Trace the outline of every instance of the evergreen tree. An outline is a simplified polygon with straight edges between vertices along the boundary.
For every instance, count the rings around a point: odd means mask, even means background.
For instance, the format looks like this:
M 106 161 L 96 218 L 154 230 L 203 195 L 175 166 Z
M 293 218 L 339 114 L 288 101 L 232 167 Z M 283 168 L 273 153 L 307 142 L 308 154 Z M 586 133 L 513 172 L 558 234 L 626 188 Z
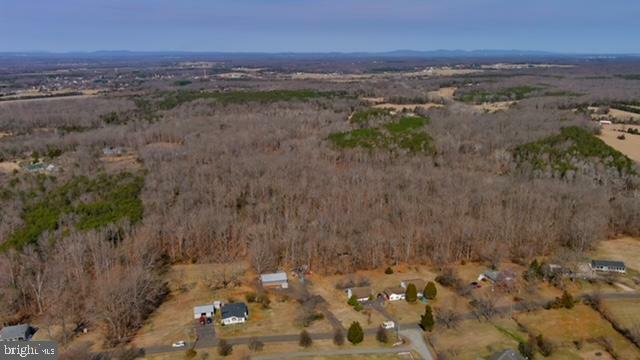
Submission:
M 362 328 L 359 322 L 355 321 L 351 325 L 348 330 L 347 338 L 351 343 L 355 345 L 363 341 L 364 337 L 364 333 Z
M 417 300 L 417 291 L 416 287 L 413 283 L 409 283 L 406 290 L 405 297 L 406 301 L 410 303 L 415 303 Z
M 565 290 L 563 293 L 561 298 L 560 301 L 562 305 L 563 306 L 567 309 L 570 309 L 574 307 L 574 300 L 571 294 L 569 293 Z
M 424 331 L 432 331 L 433 329 L 434 323 L 434 319 L 431 307 L 427 304 L 425 307 L 425 314 L 421 316 L 420 326 L 422 327 Z
M 429 281 L 425 287 L 423 291 L 423 295 L 428 299 L 432 300 L 436 298 L 437 294 L 437 289 L 435 283 L 431 281 Z
M 376 334 L 376 338 L 379 342 L 383 343 L 387 343 L 389 339 L 388 340 L 388 335 L 386 329 L 382 328 L 384 327 L 379 327 Z
M 303 330 L 300 334 L 299 345 L 306 348 L 311 346 L 313 342 L 312 339 L 309 334 L 306 330 Z

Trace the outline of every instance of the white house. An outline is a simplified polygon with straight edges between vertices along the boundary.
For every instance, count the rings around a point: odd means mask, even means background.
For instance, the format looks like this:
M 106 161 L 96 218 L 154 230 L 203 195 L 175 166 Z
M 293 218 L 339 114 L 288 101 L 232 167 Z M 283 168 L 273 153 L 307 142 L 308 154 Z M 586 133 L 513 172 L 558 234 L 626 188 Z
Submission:
M 387 288 L 384 290 L 384 294 L 386 298 L 390 301 L 394 301 L 403 300 L 405 299 L 406 289 L 400 286 L 396 286 L 398 287 L 393 287 Z
M 203 306 L 198 306 L 194 307 L 194 319 L 200 319 L 202 315 L 203 316 L 207 318 L 213 318 L 215 311 L 214 305 L 201 305 Z
M 592 270 L 605 272 L 609 272 L 626 273 L 626 267 L 624 262 L 618 261 L 596 260 L 592 260 L 590 266 Z
M 221 311 L 221 323 L 224 325 L 229 325 L 243 323 L 248 319 L 249 315 L 249 311 L 247 306 L 243 303 L 230 303 L 222 306 Z
M 275 273 L 264 274 L 260 275 L 262 286 L 266 288 L 269 287 L 284 288 L 288 288 L 288 280 L 286 272 L 279 272 Z

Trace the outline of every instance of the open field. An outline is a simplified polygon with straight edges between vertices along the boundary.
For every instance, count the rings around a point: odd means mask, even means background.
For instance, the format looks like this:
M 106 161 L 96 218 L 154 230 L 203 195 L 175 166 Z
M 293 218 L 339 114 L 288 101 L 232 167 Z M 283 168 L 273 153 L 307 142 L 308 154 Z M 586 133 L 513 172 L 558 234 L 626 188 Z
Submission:
M 516 320 L 526 328 L 529 333 L 535 336 L 542 334 L 545 338 L 553 343 L 556 347 L 570 349 L 574 347 L 574 342 L 591 342 L 603 337 L 610 340 L 615 351 L 623 359 L 635 359 L 640 357 L 640 350 L 620 334 L 604 319 L 595 311 L 586 305 L 578 304 L 572 309 L 541 310 L 536 312 L 519 314 L 515 316 Z
M 640 326 L 640 301 L 636 300 L 604 300 L 603 305 L 605 310 L 612 318 L 615 323 L 626 329 L 630 329 L 635 326 Z
M 517 349 L 518 343 L 518 339 L 522 339 L 526 340 L 527 335 L 518 329 L 518 325 L 511 319 L 506 318 L 504 319 L 497 319 L 491 322 L 479 322 L 476 320 L 467 320 L 460 323 L 456 328 L 450 329 L 444 329 L 440 327 L 432 333 L 429 336 L 438 354 L 443 354 L 452 359 L 462 359 L 475 360 L 479 357 L 486 358 L 496 352 L 508 349 Z
M 634 126 L 620 125 L 614 124 L 612 125 L 602 125 L 602 134 L 598 136 L 606 143 L 617 150 L 623 153 L 636 162 L 640 162 L 640 135 L 625 134 L 625 140 L 617 139 L 622 133 L 617 130 Z M 636 125 L 635 128 L 640 128 Z
M 628 237 L 618 239 L 606 240 L 600 242 L 593 256 L 598 259 L 605 260 L 613 260 L 624 261 L 627 267 L 636 271 L 640 271 L 640 239 Z

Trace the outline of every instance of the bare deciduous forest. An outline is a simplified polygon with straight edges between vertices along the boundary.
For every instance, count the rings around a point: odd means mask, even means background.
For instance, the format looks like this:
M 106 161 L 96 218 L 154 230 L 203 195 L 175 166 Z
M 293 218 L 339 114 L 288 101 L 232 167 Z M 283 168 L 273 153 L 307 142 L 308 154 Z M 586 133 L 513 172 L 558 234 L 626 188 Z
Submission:
M 198 82 L 180 88 L 168 82 L 148 82 L 135 91 L 116 91 L 90 98 L 0 104 L 0 131 L 12 135 L 0 139 L 0 162 L 56 163 L 57 171 L 36 174 L 23 170 L 0 173 L 1 194 L 0 270 L 0 321 L 8 322 L 39 315 L 64 328 L 62 342 L 86 325 L 104 327 L 110 344 L 126 343 L 166 294 L 162 271 L 172 263 L 249 261 L 259 271 L 308 265 L 317 272 L 348 272 L 402 263 L 430 264 L 440 269 L 453 262 L 479 260 L 495 264 L 506 259 L 526 264 L 535 256 L 553 256 L 561 252 L 584 253 L 601 240 L 618 234 L 640 235 L 640 183 L 637 164 L 615 168 L 611 161 L 626 161 L 622 154 L 589 147 L 599 127 L 587 113 L 572 110 L 583 104 L 595 105 L 609 101 L 637 101 L 640 97 L 638 82 L 614 75 L 639 69 L 636 64 L 613 64 L 595 77 L 589 64 L 570 69 L 548 69 L 423 79 L 402 76 L 346 82 L 311 80 L 216 81 Z M 347 119 L 370 106 L 362 97 L 407 98 L 424 97 L 444 86 L 458 86 L 456 99 L 436 99 L 445 106 L 415 113 L 429 120 L 422 130 L 434 141 L 435 153 L 412 152 L 398 147 L 342 149 L 328 139 L 331 134 L 358 128 Z M 501 94 L 496 99 L 510 98 L 509 88 L 535 86 L 506 111 L 484 112 L 461 100 L 465 93 Z M 264 101 L 202 96 L 201 87 L 205 93 L 282 90 L 278 95 L 304 90 L 332 93 L 289 99 L 265 97 Z M 585 146 L 576 139 L 543 143 L 567 128 L 584 130 Z M 524 144 L 543 152 L 536 164 L 515 157 L 515 149 Z M 159 106 L 174 91 L 195 91 L 187 101 Z M 558 168 L 554 162 L 573 140 L 578 144 Z M 103 148 L 125 148 L 127 156 L 107 158 Z M 390 114 L 380 120 L 385 123 L 396 121 L 399 114 Z

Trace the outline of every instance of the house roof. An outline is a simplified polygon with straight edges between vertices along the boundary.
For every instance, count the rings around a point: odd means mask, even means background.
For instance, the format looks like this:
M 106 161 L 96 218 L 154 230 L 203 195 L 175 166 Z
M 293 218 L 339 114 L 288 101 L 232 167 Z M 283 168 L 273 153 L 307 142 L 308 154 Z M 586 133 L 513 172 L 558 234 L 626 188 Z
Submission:
M 276 282 L 286 282 L 287 280 L 287 274 L 284 272 L 276 272 L 278 273 L 274 273 L 264 274 L 260 275 L 262 284 L 263 283 Z
M 245 317 L 248 313 L 248 309 L 245 303 L 232 303 L 222 306 L 221 311 L 221 315 L 223 319 L 231 317 Z
M 371 294 L 372 296 L 372 292 L 371 288 L 367 287 L 356 287 L 349 289 L 351 290 L 352 296 L 354 296 L 359 299 L 364 298 L 368 298 Z
M 592 260 L 591 265 L 592 263 L 592 267 L 600 266 L 609 267 L 619 267 L 626 268 L 624 262 L 620 261 L 599 260 L 598 260 Z
M 498 280 L 499 276 L 500 273 L 498 271 L 488 270 L 483 273 L 484 276 L 489 279 L 495 282 Z
M 407 280 L 403 280 L 403 281 L 407 287 L 409 285 L 407 284 L 413 283 L 418 291 L 418 292 L 422 292 L 422 291 L 426 285 L 426 282 L 422 279 L 409 279 Z
M 406 290 L 400 286 L 395 286 L 397 287 L 389 287 L 384 289 L 384 293 L 388 295 L 395 294 L 405 294 Z
M 212 313 L 216 310 L 214 310 L 214 305 L 201 305 L 203 306 L 198 306 L 194 307 L 194 314 L 211 313 Z
M 22 324 L 18 325 L 5 327 L 0 330 L 0 339 L 13 339 L 27 336 L 33 333 L 33 329 L 30 325 L 26 324 Z
M 525 359 L 522 355 L 515 351 L 511 349 L 509 349 L 502 352 L 494 354 L 490 359 L 493 360 L 525 360 Z

